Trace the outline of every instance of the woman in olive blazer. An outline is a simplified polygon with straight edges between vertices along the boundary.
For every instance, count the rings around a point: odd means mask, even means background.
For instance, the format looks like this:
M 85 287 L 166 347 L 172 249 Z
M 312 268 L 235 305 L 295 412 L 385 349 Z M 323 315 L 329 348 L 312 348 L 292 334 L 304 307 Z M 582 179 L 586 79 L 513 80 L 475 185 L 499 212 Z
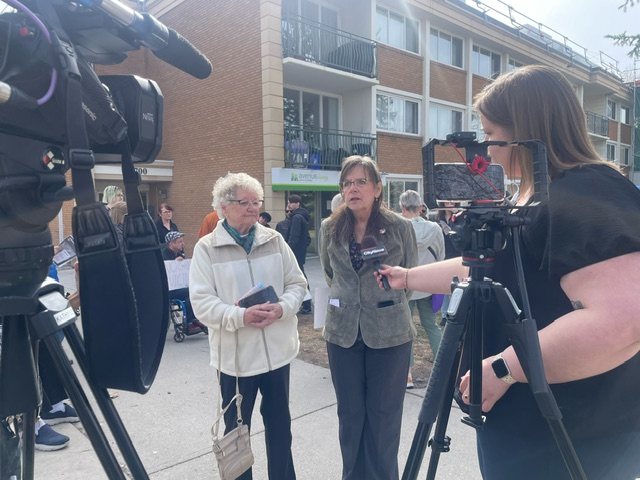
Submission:
M 398 478 L 398 452 L 407 373 L 409 368 L 411 345 L 415 332 L 408 305 L 409 291 L 384 291 L 379 288 L 375 277 L 373 261 L 362 259 L 361 245 L 366 236 L 365 247 L 376 245 L 385 247 L 388 255 L 380 259 L 385 263 L 409 267 L 417 265 L 418 257 L 415 233 L 410 223 L 383 205 L 381 177 L 376 164 L 369 157 L 351 156 L 344 161 L 340 177 L 340 185 L 344 203 L 322 224 L 320 236 L 320 257 L 324 274 L 331 289 L 324 331 L 333 383 L 337 398 L 340 443 L 343 463 L 343 479 L 392 480 Z

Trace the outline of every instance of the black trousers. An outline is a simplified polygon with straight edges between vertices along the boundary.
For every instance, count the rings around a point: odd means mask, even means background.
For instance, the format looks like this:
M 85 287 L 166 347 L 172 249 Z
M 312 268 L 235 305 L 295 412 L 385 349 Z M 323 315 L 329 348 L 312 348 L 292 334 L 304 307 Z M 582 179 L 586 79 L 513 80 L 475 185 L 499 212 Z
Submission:
M 273 480 L 296 480 L 291 449 L 292 440 L 291 429 L 291 418 L 289 408 L 289 396 L 290 364 L 273 371 L 253 376 L 239 378 L 239 389 L 243 397 L 241 408 L 243 421 L 251 430 L 251 419 L 258 391 L 263 395 L 260 410 L 264 423 L 268 465 L 268 479 Z M 236 377 L 221 373 L 221 385 L 223 406 L 227 405 L 236 393 Z M 225 435 L 238 425 L 235 400 L 224 416 L 225 424 Z M 252 468 L 238 478 L 244 480 L 252 479 Z
M 398 461 L 397 457 L 399 448 L 403 408 L 412 342 L 389 348 L 375 349 L 367 347 L 359 338 L 351 348 L 345 348 L 327 342 L 327 348 L 332 380 L 336 394 L 339 420 L 339 438 L 343 463 L 342 480 L 393 480 L 399 477 Z
M 54 365 L 51 355 L 41 340 L 38 347 L 38 371 L 42 386 L 42 410 L 48 412 L 50 411 L 53 405 L 68 398 L 67 394 L 65 390 L 60 376 Z

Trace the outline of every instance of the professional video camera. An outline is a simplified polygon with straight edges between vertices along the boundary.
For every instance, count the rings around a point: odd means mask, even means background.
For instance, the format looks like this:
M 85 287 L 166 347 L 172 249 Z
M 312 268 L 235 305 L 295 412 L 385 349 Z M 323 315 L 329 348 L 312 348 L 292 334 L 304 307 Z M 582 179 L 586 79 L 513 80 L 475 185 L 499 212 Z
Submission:
M 122 477 L 121 469 L 102 433 L 66 357 L 53 334 L 62 328 L 135 478 L 147 477 L 107 395 L 106 387 L 145 393 L 153 382 L 163 350 L 169 315 L 167 282 L 155 225 L 143 206 L 137 187 L 141 181 L 132 163 L 154 161 L 162 145 L 163 97 L 155 81 L 130 75 L 98 77 L 91 64 L 115 64 L 123 61 L 130 52 L 146 46 L 159 58 L 201 80 L 211 73 L 210 61 L 180 35 L 147 13 L 139 12 L 116 0 L 0 0 L 0 228 L 0 320 L 2 324 L 2 345 L 0 363 L 0 420 L 22 413 L 35 412 L 40 402 L 36 370 L 38 344 L 41 339 L 53 356 L 60 376 L 110 479 Z M 76 318 L 59 284 L 44 283 L 54 254 L 48 224 L 59 212 L 64 201 L 74 198 L 73 232 L 78 255 L 84 338 L 80 337 L 74 323 Z M 104 206 L 97 202 L 91 171 L 95 163 L 121 162 L 128 206 L 122 245 Z M 0 480 L 13 473 L 0 435 Z M 33 464 L 33 449 L 25 451 L 25 468 Z M 67 186 L 65 174 L 71 168 L 73 187 Z M 34 427 L 25 423 L 26 433 Z

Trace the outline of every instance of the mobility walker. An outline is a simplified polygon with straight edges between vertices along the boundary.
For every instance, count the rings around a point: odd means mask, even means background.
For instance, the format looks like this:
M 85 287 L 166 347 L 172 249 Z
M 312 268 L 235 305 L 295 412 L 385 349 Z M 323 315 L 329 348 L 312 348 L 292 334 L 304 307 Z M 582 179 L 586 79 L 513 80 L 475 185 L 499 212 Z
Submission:
M 174 329 L 174 341 L 178 343 L 183 342 L 185 337 L 202 333 L 208 336 L 208 328 L 195 319 L 192 320 L 187 318 L 185 305 L 183 301 L 179 299 L 170 299 L 170 316 Z

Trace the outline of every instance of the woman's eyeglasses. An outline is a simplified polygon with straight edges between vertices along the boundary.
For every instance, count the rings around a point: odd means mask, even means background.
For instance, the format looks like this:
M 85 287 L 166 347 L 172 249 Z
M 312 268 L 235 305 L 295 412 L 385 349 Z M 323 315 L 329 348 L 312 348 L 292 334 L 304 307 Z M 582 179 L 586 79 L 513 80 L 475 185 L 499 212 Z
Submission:
M 247 201 L 249 200 L 229 200 L 230 202 L 234 202 L 238 204 L 241 207 L 246 209 L 250 207 L 248 206 L 252 206 L 255 208 L 260 208 L 263 204 L 264 200 Z
M 351 186 L 355 185 L 358 187 L 363 187 L 368 184 L 368 179 L 364 178 L 360 178 L 353 181 L 347 180 L 343 181 L 341 185 L 344 190 L 348 190 Z

